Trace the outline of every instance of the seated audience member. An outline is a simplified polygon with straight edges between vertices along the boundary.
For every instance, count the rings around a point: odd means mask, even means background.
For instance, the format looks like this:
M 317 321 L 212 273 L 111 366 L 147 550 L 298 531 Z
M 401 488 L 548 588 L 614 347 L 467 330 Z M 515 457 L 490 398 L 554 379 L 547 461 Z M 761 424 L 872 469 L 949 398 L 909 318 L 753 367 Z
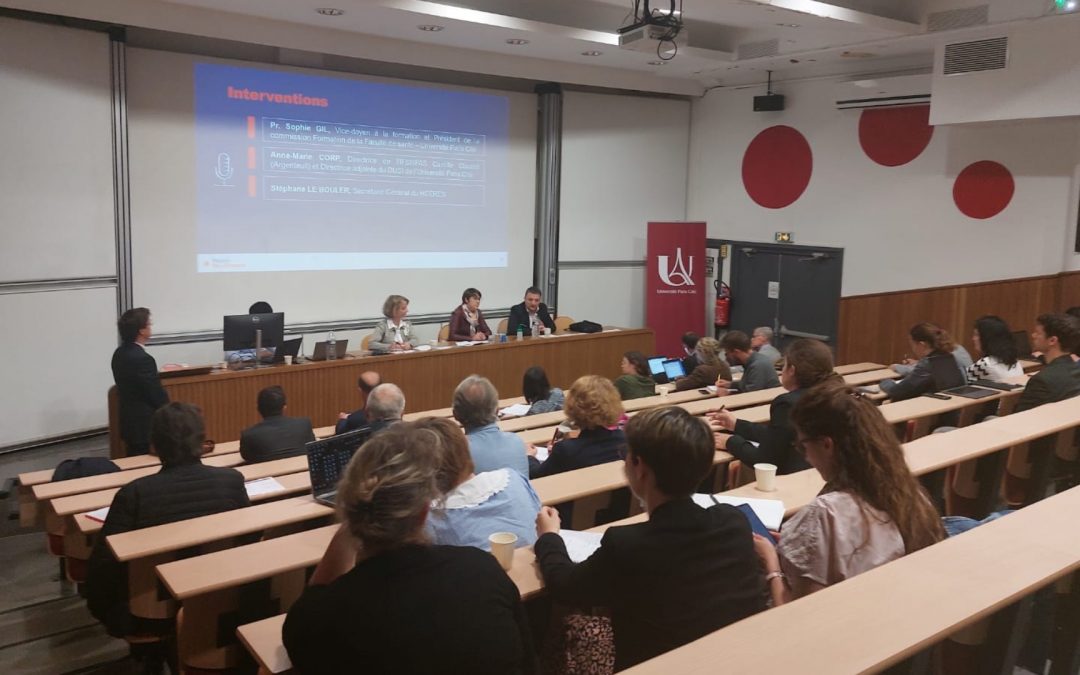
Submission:
M 1080 306 L 1075 306 L 1068 309 L 1065 313 L 1080 322 Z M 1073 357 L 1074 361 L 1080 360 L 1080 354 L 1077 353 L 1075 348 L 1073 352 Z M 1080 349 L 1080 344 L 1079 342 L 1076 349 Z
M 976 320 L 972 337 L 974 347 L 983 356 L 966 370 L 968 381 L 987 380 L 999 382 L 1009 378 L 1023 375 L 1023 370 L 1019 363 L 1016 343 L 1006 322 L 997 316 L 987 315 Z
M 719 380 L 731 380 L 731 374 L 730 367 L 720 357 L 720 343 L 712 338 L 702 338 L 697 341 L 695 348 L 695 356 L 698 364 L 693 371 L 689 371 L 687 376 L 676 381 L 675 391 L 685 391 L 714 385 Z
M 1046 366 L 1030 378 L 1016 407 L 1017 413 L 1049 403 L 1068 399 L 1080 394 L 1080 366 L 1071 357 L 1080 344 L 1080 320 L 1066 314 L 1043 314 L 1038 317 L 1031 335 L 1033 350 L 1042 352 L 1046 359 Z
M 751 346 L 753 350 L 769 359 L 774 366 L 782 357 L 781 353 L 772 344 L 774 333 L 772 329 L 766 326 L 762 326 L 754 329 L 751 338 Z
M 583 608 L 604 607 L 611 611 L 615 645 L 615 670 L 624 669 L 692 641 L 764 609 L 764 588 L 748 521 L 742 513 L 727 504 L 701 508 L 690 497 L 712 467 L 714 454 L 711 434 L 706 424 L 677 407 L 647 410 L 631 419 L 626 430 L 628 445 L 623 465 L 631 489 L 650 516 L 644 523 L 607 528 L 599 548 L 583 563 L 572 564 L 559 532 L 561 521 L 556 510 L 545 506 L 536 520 L 538 538 L 534 549 L 547 590 L 557 602 Z
M 290 609 L 282 630 L 282 641 L 295 668 L 301 673 L 345 673 L 360 670 L 373 673 L 536 673 L 531 637 L 517 588 L 490 553 L 473 547 L 428 544 L 424 526 L 433 501 L 439 497 L 436 479 L 439 467 L 438 442 L 433 431 L 404 424 L 373 437 L 354 454 L 339 485 L 337 508 L 342 525 L 332 539 L 307 588 Z
M 739 393 L 751 392 L 781 386 L 775 368 L 775 361 L 762 353 L 753 351 L 750 339 L 743 331 L 729 331 L 723 337 L 721 345 L 725 351 L 728 362 L 732 365 L 740 365 L 744 368 L 742 378 L 737 382 L 732 383 L 729 378 L 719 378 L 716 382 L 718 396 L 724 396 L 732 389 Z
M 494 532 L 511 532 L 518 536 L 517 547 L 531 546 L 536 538 L 535 519 L 542 504 L 528 479 L 518 471 L 504 468 L 476 474 L 466 437 L 456 423 L 446 418 L 425 418 L 413 424 L 416 428 L 433 430 L 440 439 L 440 464 L 437 475 L 437 486 L 441 497 L 434 502 L 427 520 L 427 529 L 434 544 L 475 547 L 486 551 L 490 549 L 488 538 Z
M 449 341 L 480 341 L 487 340 L 492 334 L 479 308 L 482 295 L 478 289 L 468 288 L 462 293 L 462 304 L 452 312 L 449 322 Z
M 555 325 L 545 304 L 541 302 L 541 291 L 535 287 L 530 287 L 526 290 L 523 302 L 511 307 L 508 321 L 507 334 L 516 334 L 520 328 L 525 335 L 539 334 L 541 328 L 546 327 L 554 333 Z
M 372 434 L 381 431 L 394 424 L 400 423 L 406 403 L 404 394 L 398 386 L 391 383 L 384 383 L 375 387 L 368 396 L 365 408 L 365 412 Z
M 973 360 L 970 354 L 962 344 L 954 341 L 952 354 L 960 370 L 966 375 L 971 365 L 973 365 Z M 921 359 L 905 358 L 902 364 L 892 364 L 890 367 L 902 376 L 910 374 Z M 925 322 L 925 325 L 932 329 L 944 330 L 936 324 Z
M 805 458 L 796 448 L 794 427 L 791 421 L 791 411 L 803 395 L 813 386 L 826 382 L 843 380 L 835 373 L 831 350 L 823 343 L 808 339 L 798 339 L 788 346 L 780 377 L 781 385 L 788 391 L 774 399 L 770 405 L 770 416 L 767 424 L 752 423 L 738 418 L 730 411 L 723 410 L 709 414 L 710 419 L 723 430 L 734 431 L 732 435 L 716 434 L 716 448 L 728 451 L 748 467 L 761 462 L 775 464 L 778 468 L 778 474 L 787 474 L 811 468 Z
M 453 416 L 464 428 L 476 472 L 487 472 L 508 467 L 528 477 L 529 467 L 525 443 L 517 435 L 500 430 L 497 424 L 498 392 L 488 379 L 477 375 L 471 375 L 463 380 L 454 391 L 452 404 Z
M 523 378 L 523 396 L 530 407 L 526 415 L 530 415 L 557 411 L 563 408 L 565 398 L 563 391 L 559 388 L 551 386 L 543 368 L 538 366 L 534 366 L 525 371 Z
M 827 483 L 818 496 L 783 525 L 779 545 L 755 536 L 755 546 L 762 559 L 773 600 L 778 605 L 821 589 L 928 546 L 945 538 L 941 520 L 916 478 L 910 472 L 895 433 L 873 403 L 845 385 L 828 383 L 809 389 L 792 411 L 799 444 L 807 459 Z
M 625 353 L 621 361 L 620 367 L 623 374 L 613 382 L 622 400 L 627 400 L 656 395 L 656 384 L 650 373 L 647 357 L 639 351 L 630 351 Z
M 920 323 L 910 328 L 909 337 L 912 351 L 919 359 L 912 370 L 900 380 L 885 379 L 881 381 L 880 388 L 894 402 L 963 385 L 966 381 L 966 371 L 960 369 L 956 360 L 952 355 L 955 345 L 948 333 L 939 327 L 929 323 Z
M 610 381 L 603 377 L 589 375 L 577 379 L 567 391 L 565 409 L 567 420 L 581 432 L 577 437 L 560 440 L 552 445 L 548 458 L 542 464 L 531 454 L 528 459 L 530 478 L 536 478 L 618 460 L 625 447 L 625 435 L 617 426 L 623 411 L 618 392 Z
M 700 364 L 696 356 L 696 345 L 700 338 L 695 332 L 685 332 L 681 339 L 685 355 L 682 361 L 682 366 L 685 373 L 690 374 Z
M 368 398 L 375 387 L 381 384 L 381 377 L 376 371 L 365 371 L 358 377 L 358 388 L 360 396 L 360 407 L 355 411 L 351 413 L 340 412 L 338 418 L 335 429 L 336 435 L 362 428 L 368 424 L 365 409 Z
M 286 395 L 280 386 L 274 385 L 263 389 L 258 393 L 257 406 L 262 421 L 244 430 L 241 434 L 239 449 L 241 456 L 246 463 L 256 463 L 304 454 L 304 444 L 315 440 L 310 418 L 289 417 L 284 414 L 286 409 Z
M 88 576 L 85 588 L 88 607 L 92 615 L 102 622 L 110 635 L 120 637 L 142 631 L 159 632 L 159 622 L 134 617 L 129 613 L 127 567 L 116 559 L 107 543 L 108 536 L 248 506 L 249 502 L 242 475 L 235 469 L 205 466 L 201 462 L 206 431 L 199 407 L 185 403 L 173 402 L 154 412 L 151 424 L 150 437 L 152 452 L 160 458 L 161 468 L 157 473 L 139 478 L 120 488 L 114 497 L 88 562 Z
M 369 349 L 374 352 L 390 352 L 414 349 L 420 343 L 413 331 L 411 324 L 406 319 L 408 312 L 409 299 L 400 295 L 389 295 L 384 304 L 382 310 L 384 318 L 376 324 L 368 345 Z

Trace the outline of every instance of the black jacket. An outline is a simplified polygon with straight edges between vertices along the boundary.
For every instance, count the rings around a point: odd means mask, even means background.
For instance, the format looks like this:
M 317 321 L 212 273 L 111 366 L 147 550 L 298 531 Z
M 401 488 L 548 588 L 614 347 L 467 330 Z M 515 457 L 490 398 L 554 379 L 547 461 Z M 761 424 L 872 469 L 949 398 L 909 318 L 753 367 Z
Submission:
M 265 418 L 257 424 L 243 431 L 241 435 L 239 450 L 242 457 L 247 463 L 256 463 L 304 454 L 304 444 L 315 440 L 311 422 L 309 418 L 288 417 L 281 414 Z
M 541 535 L 534 547 L 546 588 L 555 601 L 579 607 L 605 607 L 611 611 L 615 636 L 616 670 L 624 669 L 699 638 L 766 608 L 763 575 L 754 550 L 749 523 L 742 513 L 727 504 L 703 510 L 687 497 L 660 505 L 644 523 L 608 528 L 599 549 L 583 563 L 573 564 L 568 556 L 562 538 L 555 534 Z
M 622 430 L 609 430 L 605 428 L 584 429 L 577 438 L 567 438 L 553 445 L 548 458 L 542 464 L 535 457 L 529 456 L 529 479 L 542 477 L 604 463 L 621 460 L 620 450 L 626 446 L 626 439 Z
M 529 318 L 529 314 L 524 302 L 511 307 L 506 331 L 508 335 L 515 335 L 519 325 L 523 327 L 523 331 L 525 335 L 531 335 L 531 330 Z M 554 322 L 550 316 L 547 306 L 543 303 L 540 303 L 537 313 L 538 319 L 548 328 L 554 332 L 555 328 Z
M 249 502 L 242 475 L 234 469 L 207 466 L 196 462 L 180 466 L 163 467 L 158 473 L 140 478 L 122 487 L 114 497 L 104 524 L 98 535 L 88 563 L 88 575 L 85 588 L 88 607 L 92 615 L 104 624 L 110 635 L 121 637 L 131 632 L 136 625 L 128 611 L 128 587 L 126 565 L 116 560 L 106 540 L 112 535 L 248 506 Z
M 353 412 L 345 419 L 339 419 L 335 426 L 335 434 L 341 434 L 361 428 L 368 425 L 365 410 L 362 408 Z
M 762 462 L 774 464 L 778 467 L 777 473 L 783 475 L 811 468 L 809 464 L 796 448 L 796 433 L 790 418 L 791 413 L 803 393 L 800 388 L 775 397 L 770 406 L 770 417 L 767 424 L 752 423 L 744 420 L 737 420 L 733 434 L 728 440 L 726 450 L 750 468 L 756 463 Z M 759 444 L 756 448 L 751 441 Z
M 882 381 L 881 387 L 891 400 L 896 401 L 914 398 L 924 394 L 937 392 L 966 384 L 966 376 L 951 353 L 940 351 L 934 351 L 918 362 L 910 373 L 898 382 L 893 383 L 889 380 Z
M 1030 378 L 1021 396 L 1016 408 L 1016 412 L 1022 412 L 1048 403 L 1060 401 L 1080 395 L 1080 363 L 1074 362 L 1070 355 L 1064 355 L 1055 359 Z
M 282 640 L 296 669 L 306 675 L 346 673 L 393 673 L 405 675 L 436 673 L 514 674 L 536 672 L 530 633 L 517 588 L 488 552 L 469 547 L 408 545 L 367 558 L 328 585 L 309 586 L 290 609 L 282 630 Z
M 111 363 L 114 380 L 118 391 L 118 407 L 121 436 L 131 449 L 145 449 L 149 445 L 151 417 L 156 410 L 169 402 L 169 397 L 161 385 L 155 360 L 136 342 L 124 342 L 114 352 Z

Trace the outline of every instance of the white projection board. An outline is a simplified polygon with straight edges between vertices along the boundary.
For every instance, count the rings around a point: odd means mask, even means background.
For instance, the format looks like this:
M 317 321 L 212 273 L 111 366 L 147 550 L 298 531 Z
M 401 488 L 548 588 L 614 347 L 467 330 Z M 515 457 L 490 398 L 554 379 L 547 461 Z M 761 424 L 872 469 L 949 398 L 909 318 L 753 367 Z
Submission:
M 516 304 L 532 278 L 536 140 L 534 95 L 361 77 L 345 73 L 276 67 L 131 48 L 127 57 L 135 303 L 153 308 L 157 333 L 221 328 L 221 315 L 243 313 L 254 300 L 268 300 L 292 324 L 379 316 L 384 298 L 393 292 L 411 298 L 411 314 L 452 312 L 466 287 L 480 288 L 486 308 Z

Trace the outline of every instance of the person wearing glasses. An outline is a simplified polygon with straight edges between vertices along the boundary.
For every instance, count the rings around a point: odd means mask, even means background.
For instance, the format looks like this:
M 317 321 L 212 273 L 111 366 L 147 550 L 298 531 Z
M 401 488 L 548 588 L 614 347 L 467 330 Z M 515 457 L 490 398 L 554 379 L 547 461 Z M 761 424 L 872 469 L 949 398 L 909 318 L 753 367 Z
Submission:
M 755 548 L 762 561 L 775 606 L 830 586 L 944 539 L 944 527 L 926 492 L 908 468 L 897 436 L 874 404 L 841 382 L 819 385 L 808 390 L 793 410 L 793 420 L 800 449 L 827 484 L 818 496 L 783 525 L 779 545 L 755 535 Z

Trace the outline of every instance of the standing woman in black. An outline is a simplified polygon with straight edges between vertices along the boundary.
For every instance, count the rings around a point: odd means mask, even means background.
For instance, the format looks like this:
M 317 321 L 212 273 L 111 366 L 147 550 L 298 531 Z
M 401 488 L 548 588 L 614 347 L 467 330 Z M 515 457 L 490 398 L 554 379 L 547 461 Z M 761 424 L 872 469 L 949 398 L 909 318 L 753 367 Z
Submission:
M 114 352 L 111 363 L 111 367 L 118 395 L 120 431 L 129 455 L 148 454 L 150 447 L 150 421 L 155 411 L 169 402 L 169 397 L 161 385 L 155 359 L 145 351 L 144 345 L 150 338 L 152 331 L 150 310 L 141 307 L 126 310 L 117 322 L 121 343 Z
M 811 468 L 805 458 L 796 448 L 796 433 L 789 416 L 795 405 L 808 389 L 823 382 L 842 380 L 835 372 L 831 351 L 824 343 L 809 339 L 798 339 L 786 348 L 780 382 L 787 392 L 775 398 L 771 404 L 768 424 L 753 423 L 739 419 L 731 411 L 721 410 L 710 414 L 709 419 L 722 430 L 734 432 L 730 435 L 722 433 L 715 434 L 716 448 L 730 452 L 748 468 L 761 461 L 778 466 L 778 474 L 787 474 Z

